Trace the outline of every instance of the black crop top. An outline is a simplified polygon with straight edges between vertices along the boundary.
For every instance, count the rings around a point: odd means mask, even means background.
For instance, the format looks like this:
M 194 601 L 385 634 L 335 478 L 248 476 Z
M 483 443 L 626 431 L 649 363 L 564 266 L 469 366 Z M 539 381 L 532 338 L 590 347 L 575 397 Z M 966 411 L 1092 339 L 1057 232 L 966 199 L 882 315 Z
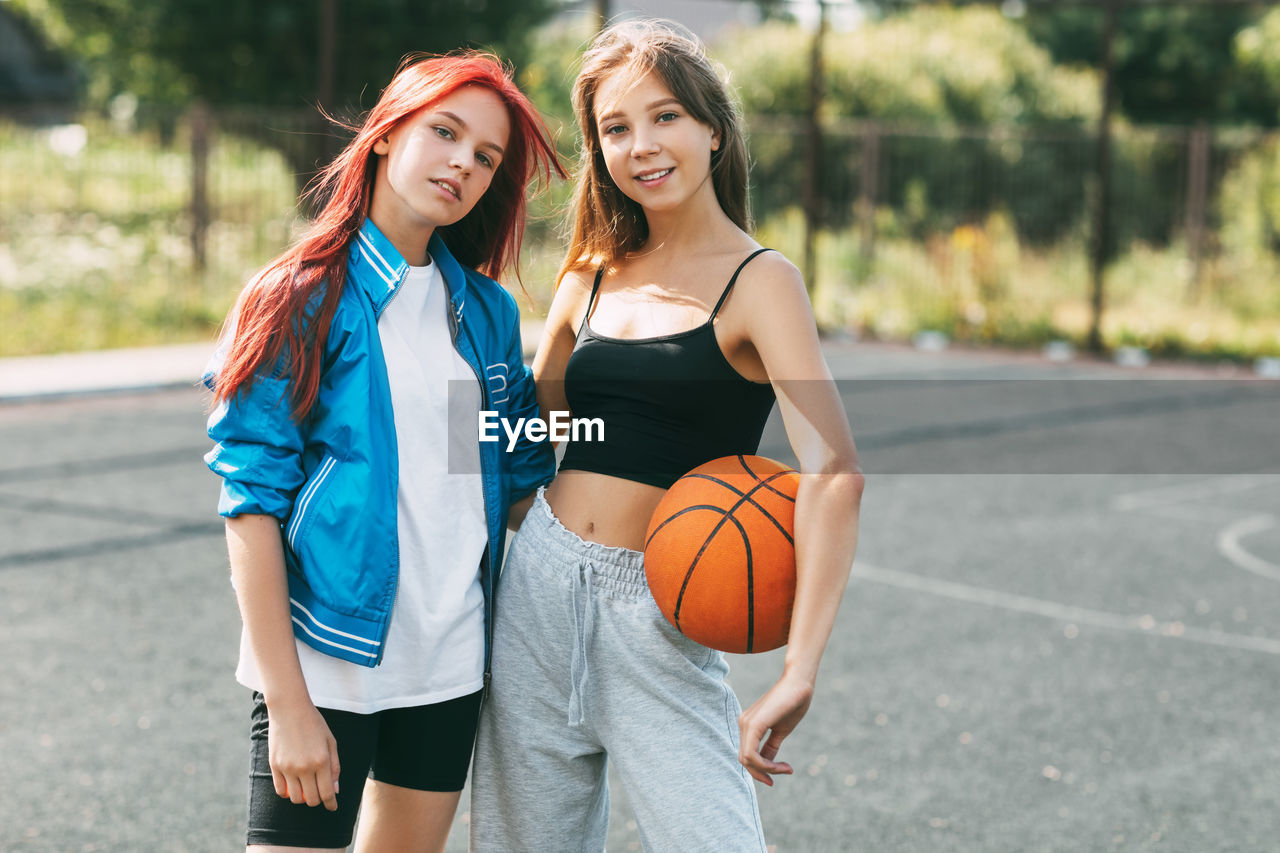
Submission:
M 757 250 L 739 265 L 705 323 L 693 329 L 669 335 L 637 339 L 616 339 L 594 333 L 589 323 L 604 269 L 597 272 L 586 314 L 565 371 L 565 393 L 574 419 L 601 419 L 604 427 L 604 441 L 587 441 L 585 429 L 568 442 L 560 468 L 596 472 L 664 488 L 698 465 L 725 455 L 755 453 L 775 398 L 771 384 L 748 381 L 727 362 L 714 335 L 713 321 L 746 264 L 766 249 Z

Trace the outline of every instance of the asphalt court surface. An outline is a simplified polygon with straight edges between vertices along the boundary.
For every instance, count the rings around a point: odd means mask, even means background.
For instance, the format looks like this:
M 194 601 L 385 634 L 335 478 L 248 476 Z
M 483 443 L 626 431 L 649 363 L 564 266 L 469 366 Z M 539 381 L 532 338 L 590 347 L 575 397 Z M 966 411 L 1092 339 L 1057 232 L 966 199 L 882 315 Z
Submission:
M 1275 851 L 1280 822 L 1280 461 L 1270 443 L 1278 386 L 1168 367 L 1133 374 L 1101 363 L 1055 364 L 1007 353 L 920 353 L 905 348 L 831 343 L 827 352 L 869 471 L 857 564 L 824 662 L 813 709 L 782 751 L 798 772 L 759 794 L 767 838 L 777 851 Z M 0 406 L 0 751 L 8 780 L 0 805 L 0 850 L 231 851 L 243 842 L 249 700 L 232 677 L 239 627 L 215 505 L 217 480 L 204 469 L 203 398 L 193 390 Z M 781 652 L 732 659 L 731 681 L 745 705 L 766 689 L 781 667 Z M 609 851 L 638 850 L 640 837 L 616 783 Z M 774 422 L 760 452 L 786 459 L 786 443 Z M 465 850 L 465 798 L 448 850 Z M 697 773 L 673 754 L 670 773 Z

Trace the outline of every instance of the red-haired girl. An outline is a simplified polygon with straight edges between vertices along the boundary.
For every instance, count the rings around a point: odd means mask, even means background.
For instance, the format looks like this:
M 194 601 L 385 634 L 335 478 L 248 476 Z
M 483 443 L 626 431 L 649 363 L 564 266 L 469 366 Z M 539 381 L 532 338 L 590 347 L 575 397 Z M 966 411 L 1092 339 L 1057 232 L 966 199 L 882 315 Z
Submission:
M 557 478 L 531 508 L 511 546 L 499 602 L 492 686 L 476 748 L 471 817 L 473 851 L 602 850 L 608 823 L 607 766 L 612 763 L 627 791 L 646 851 L 766 851 L 752 779 L 765 783 L 792 767 L 777 760 L 780 746 L 809 708 L 819 665 L 852 564 L 863 481 L 846 417 L 821 351 L 804 283 L 788 260 L 759 246 L 748 233 L 746 149 L 738 113 L 701 44 L 661 23 L 625 22 L 602 32 L 586 55 L 572 92 L 585 150 L 574 203 L 572 240 L 533 368 L 544 408 L 604 421 L 604 442 L 569 441 Z M 755 453 L 775 398 L 803 475 L 795 511 L 796 595 L 785 663 L 777 682 L 743 713 L 727 684 L 724 656 L 687 638 L 665 621 L 647 589 L 642 554 L 649 517 L 675 478 L 714 457 Z
M 547 444 L 477 442 L 477 416 L 486 410 L 513 421 L 538 413 L 531 376 L 523 365 L 515 300 L 491 279 L 516 263 L 523 228 L 525 186 L 534 171 L 563 174 L 537 113 L 496 58 L 481 53 L 407 59 L 346 147 L 321 175 L 316 188 L 324 206 L 306 236 L 252 279 L 241 296 L 206 381 L 216 397 L 208 434 L 217 443 L 205 460 L 223 480 L 219 511 L 225 516 L 232 577 L 244 625 L 237 679 L 254 691 L 248 849 L 345 849 L 360 811 L 357 851 L 442 850 L 468 769 L 481 697 L 489 678 L 493 590 L 508 521 L 528 506 L 512 504 L 551 478 L 555 461 Z

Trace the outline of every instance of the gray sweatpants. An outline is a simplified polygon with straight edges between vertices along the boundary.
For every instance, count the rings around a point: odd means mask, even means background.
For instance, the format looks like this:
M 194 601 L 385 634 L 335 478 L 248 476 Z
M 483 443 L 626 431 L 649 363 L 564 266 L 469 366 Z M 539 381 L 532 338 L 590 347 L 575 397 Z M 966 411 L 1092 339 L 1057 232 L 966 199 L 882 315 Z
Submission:
M 496 600 L 491 690 L 481 716 L 473 767 L 470 841 L 476 853 L 523 853 L 527 851 L 603 851 L 610 811 L 606 767 L 612 758 L 634 810 L 645 850 L 660 853 L 719 851 L 762 853 L 765 848 L 753 782 L 737 759 L 739 702 L 724 681 L 728 668 L 722 654 L 683 637 L 661 614 L 647 588 L 642 553 L 586 542 L 559 524 L 541 493 L 511 544 Z

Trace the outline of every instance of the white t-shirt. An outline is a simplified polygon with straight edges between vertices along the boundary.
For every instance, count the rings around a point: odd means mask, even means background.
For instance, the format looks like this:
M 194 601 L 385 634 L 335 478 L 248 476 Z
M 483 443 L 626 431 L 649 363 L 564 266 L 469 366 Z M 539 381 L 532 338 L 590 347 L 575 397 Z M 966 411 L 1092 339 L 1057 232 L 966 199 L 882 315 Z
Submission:
M 373 669 L 328 656 L 299 641 L 296 645 L 311 698 L 316 706 L 362 713 L 441 702 L 475 692 L 483 686 L 484 602 L 478 567 L 488 539 L 476 441 L 454 443 L 454 473 L 449 470 L 450 418 L 473 431 L 482 398 L 475 372 L 453 348 L 448 322 L 446 287 L 436 264 L 422 267 L 410 267 L 405 281 L 378 319 L 378 331 L 388 369 L 399 459 L 398 522 L 400 569 L 397 592 L 382 662 Z M 246 637 L 242 636 L 238 681 L 260 691 L 261 680 Z M 454 381 L 452 413 L 449 405 L 450 379 Z M 459 451 L 476 455 L 473 459 L 457 459 Z

